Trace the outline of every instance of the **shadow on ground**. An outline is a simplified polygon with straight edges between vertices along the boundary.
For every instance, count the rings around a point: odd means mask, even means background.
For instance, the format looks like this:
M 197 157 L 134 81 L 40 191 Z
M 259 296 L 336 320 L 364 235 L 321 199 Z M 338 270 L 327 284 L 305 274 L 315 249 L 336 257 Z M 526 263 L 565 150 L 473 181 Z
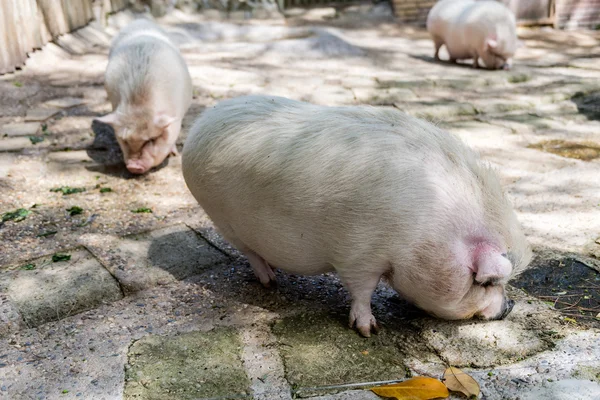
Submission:
M 590 120 L 600 120 L 600 91 L 585 95 L 581 94 L 576 95 L 571 98 L 571 101 L 575 103 L 579 112 L 584 115 Z
M 541 258 L 534 260 L 531 268 L 527 270 L 511 283 L 515 286 L 544 301 L 556 308 L 564 315 L 585 326 L 600 328 L 600 321 L 596 317 L 600 311 L 600 273 L 579 261 L 566 257 L 558 260 L 545 260 Z

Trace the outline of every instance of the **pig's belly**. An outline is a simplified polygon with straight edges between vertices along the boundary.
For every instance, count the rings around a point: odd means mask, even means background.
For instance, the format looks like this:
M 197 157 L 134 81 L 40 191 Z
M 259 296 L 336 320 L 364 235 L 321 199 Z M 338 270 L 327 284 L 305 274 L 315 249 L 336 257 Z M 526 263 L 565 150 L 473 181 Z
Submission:
M 453 59 L 460 60 L 473 58 L 471 54 L 466 47 L 449 44 L 447 42 L 446 46 L 451 59 Z
M 308 226 L 301 223 L 295 223 L 291 221 L 282 221 L 275 223 L 264 219 L 260 222 L 250 221 L 230 226 L 239 241 L 268 262 L 270 266 L 292 273 L 302 275 L 314 275 L 334 271 L 332 249 L 325 245 L 326 241 L 323 234 L 318 234 Z

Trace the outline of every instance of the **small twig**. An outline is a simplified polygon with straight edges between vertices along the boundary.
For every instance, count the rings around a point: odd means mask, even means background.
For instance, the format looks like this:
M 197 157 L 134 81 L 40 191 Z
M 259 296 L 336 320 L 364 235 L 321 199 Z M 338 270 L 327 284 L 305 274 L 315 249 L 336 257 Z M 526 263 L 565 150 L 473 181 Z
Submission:
M 595 316 L 582 314 L 572 314 L 562 313 L 562 315 L 572 317 L 579 317 L 583 318 L 598 319 Z
M 361 387 L 379 386 L 380 385 L 398 383 L 404 380 L 387 380 L 385 381 L 377 381 L 369 382 L 353 383 L 334 385 L 323 386 L 306 388 L 303 387 L 296 390 L 293 392 L 308 391 L 312 391 L 325 390 L 346 388 Z
M 580 307 L 577 307 L 578 310 L 587 311 L 596 312 L 600 311 L 600 307 L 593 308 L 589 308 L 578 306 Z M 559 309 L 559 311 L 564 310 L 568 310 L 572 308 L 568 307 L 567 308 Z
M 558 298 L 555 302 L 555 306 L 557 304 L 561 304 L 569 306 L 562 309 L 570 309 L 578 306 L 578 305 L 582 298 L 580 298 L 577 302 L 573 304 L 565 302 L 558 301 Z

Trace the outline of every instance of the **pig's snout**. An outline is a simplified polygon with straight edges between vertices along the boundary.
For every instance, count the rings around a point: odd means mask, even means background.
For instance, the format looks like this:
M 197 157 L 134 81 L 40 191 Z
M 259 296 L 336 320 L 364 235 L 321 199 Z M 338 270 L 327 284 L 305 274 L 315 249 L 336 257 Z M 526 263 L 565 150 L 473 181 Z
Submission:
M 128 171 L 134 174 L 141 174 L 145 173 L 148 169 L 149 168 L 144 165 L 144 163 L 139 160 L 128 160 L 126 164 Z
M 512 310 L 515 304 L 514 300 L 506 298 L 504 298 L 502 309 L 499 314 L 495 316 L 492 320 L 502 320 L 508 316 Z

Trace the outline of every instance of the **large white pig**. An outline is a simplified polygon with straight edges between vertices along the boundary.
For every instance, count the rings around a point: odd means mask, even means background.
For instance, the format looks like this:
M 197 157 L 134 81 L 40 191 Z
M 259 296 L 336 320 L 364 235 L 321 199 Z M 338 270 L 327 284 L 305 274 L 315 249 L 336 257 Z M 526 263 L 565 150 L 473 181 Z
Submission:
M 109 61 L 105 75 L 105 87 L 113 109 L 112 113 L 97 119 L 112 126 L 124 157 L 127 169 L 132 173 L 141 174 L 162 163 L 169 154 L 177 154 L 176 143 L 181 127 L 182 120 L 191 103 L 192 95 L 192 83 L 187 67 L 178 49 L 169 39 L 164 31 L 151 21 L 139 18 L 126 26 L 114 40 L 109 55 Z
M 487 319 L 496 319 L 505 317 L 515 303 L 505 297 L 504 283 L 529 264 L 531 253 L 511 206 L 503 192 L 496 174 L 456 137 L 427 122 L 393 109 L 353 107 L 324 107 L 273 96 L 248 96 L 225 101 L 206 111 L 194 124 L 185 143 L 182 156 L 184 178 L 189 188 L 226 240 L 245 254 L 259 280 L 266 286 L 275 278 L 272 268 L 308 275 L 336 271 L 352 297 L 350 321 L 365 337 L 378 327 L 371 311 L 371 296 L 381 278 L 385 278 L 400 295 L 436 316 L 447 319 L 462 319 L 477 316 Z
M 490 69 L 509 68 L 513 57 L 519 45 L 516 33 L 516 22 L 514 14 L 503 4 L 493 0 L 441 0 L 430 10 L 427 20 L 427 29 L 431 35 L 435 46 L 434 58 L 439 59 L 439 49 L 445 44 L 451 61 L 467 59 L 473 59 L 473 67 L 479 68 L 479 57 L 483 60 L 486 68 Z

